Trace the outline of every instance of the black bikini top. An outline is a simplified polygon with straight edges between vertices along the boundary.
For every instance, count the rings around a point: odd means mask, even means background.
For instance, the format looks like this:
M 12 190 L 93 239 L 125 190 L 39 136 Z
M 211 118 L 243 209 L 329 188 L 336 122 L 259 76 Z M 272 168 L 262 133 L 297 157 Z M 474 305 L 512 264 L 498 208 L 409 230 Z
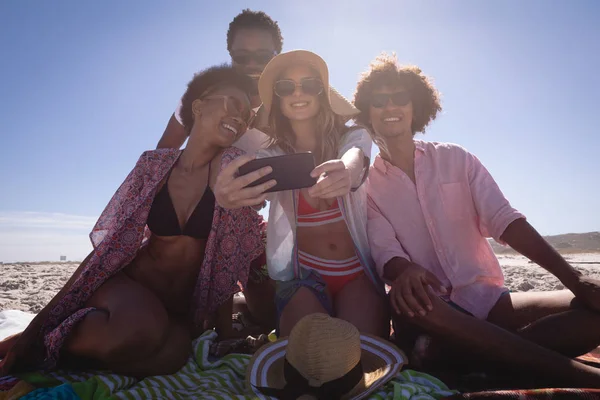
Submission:
M 215 203 L 215 197 L 208 183 L 204 193 L 182 230 L 179 224 L 178 218 L 168 190 L 168 177 L 167 181 L 156 195 L 153 201 L 147 220 L 147 224 L 151 232 L 159 236 L 178 236 L 182 235 L 192 237 L 198 239 L 208 239 L 211 229 Z M 210 163 L 209 165 L 209 180 L 210 178 Z

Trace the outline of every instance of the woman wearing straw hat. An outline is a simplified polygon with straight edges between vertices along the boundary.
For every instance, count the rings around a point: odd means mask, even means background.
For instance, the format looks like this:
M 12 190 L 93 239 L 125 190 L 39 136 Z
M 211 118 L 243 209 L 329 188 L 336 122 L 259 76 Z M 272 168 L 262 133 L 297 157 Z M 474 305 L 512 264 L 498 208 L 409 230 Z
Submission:
M 369 165 L 369 157 L 372 143 L 368 132 L 361 128 L 348 128 L 344 123 L 359 112 L 349 102 L 329 85 L 329 75 L 327 65 L 321 57 L 309 51 L 297 50 L 278 55 L 267 65 L 259 81 L 259 94 L 269 118 L 268 133 L 271 139 L 269 147 L 259 152 L 259 156 L 275 156 L 300 152 L 313 152 L 318 166 L 311 173 L 318 183 L 307 189 L 282 191 L 266 195 L 265 191 L 276 183 L 272 180 L 251 188 L 248 184 L 268 174 L 270 167 L 242 176 L 236 176 L 238 168 L 252 158 L 242 156 L 219 174 L 215 188 L 215 195 L 220 205 L 231 208 L 263 204 L 266 198 L 271 202 L 267 233 L 267 259 L 269 274 L 277 283 L 276 303 L 279 319 L 280 334 L 286 337 L 301 318 L 311 313 L 320 312 L 329 314 L 353 323 L 360 331 L 386 337 L 389 335 L 389 321 L 383 285 L 375 271 L 369 248 L 366 230 L 366 195 L 363 184 Z

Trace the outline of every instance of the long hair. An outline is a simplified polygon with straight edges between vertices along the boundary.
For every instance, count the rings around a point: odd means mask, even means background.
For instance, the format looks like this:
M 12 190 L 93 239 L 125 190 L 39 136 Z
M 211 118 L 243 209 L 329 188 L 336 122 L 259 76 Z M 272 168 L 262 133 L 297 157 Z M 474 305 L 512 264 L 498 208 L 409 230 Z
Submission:
M 330 160 L 338 158 L 338 154 L 341 137 L 349 130 L 343 118 L 335 114 L 332 109 L 323 92 L 320 96 L 320 104 L 318 113 L 316 116 L 317 136 L 319 144 L 316 149 L 315 158 L 317 165 Z M 279 147 L 286 153 L 291 154 L 296 152 L 295 143 L 295 136 L 289 120 L 281 111 L 280 99 L 274 94 L 269 119 L 269 123 L 268 132 L 271 138 L 268 144 L 269 148 Z

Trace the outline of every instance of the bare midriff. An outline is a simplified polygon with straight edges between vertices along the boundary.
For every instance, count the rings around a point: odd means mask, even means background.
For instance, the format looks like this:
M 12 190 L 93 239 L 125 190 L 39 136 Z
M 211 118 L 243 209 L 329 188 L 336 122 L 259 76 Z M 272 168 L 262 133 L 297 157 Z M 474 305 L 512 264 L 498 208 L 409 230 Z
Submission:
M 170 315 L 188 315 L 198 275 L 203 260 L 207 239 L 197 239 L 187 236 L 179 236 L 163 237 L 152 235 L 147 244 L 138 253 L 135 258 L 124 270 L 129 277 L 151 290 L 161 301 Z
M 297 236 L 298 249 L 302 251 L 323 259 L 336 260 L 344 260 L 356 256 L 356 253 L 352 238 L 349 232 L 345 221 L 338 221 L 329 224 L 311 227 L 298 227 L 296 232 Z

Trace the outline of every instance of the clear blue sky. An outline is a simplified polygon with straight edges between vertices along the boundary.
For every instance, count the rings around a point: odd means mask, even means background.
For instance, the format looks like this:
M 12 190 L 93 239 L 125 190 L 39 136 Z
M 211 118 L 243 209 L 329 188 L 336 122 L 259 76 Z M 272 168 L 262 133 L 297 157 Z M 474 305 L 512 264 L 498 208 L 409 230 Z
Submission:
M 359 74 L 380 51 L 395 51 L 402 62 L 417 64 L 433 78 L 443 95 L 443 112 L 424 139 L 459 143 L 477 155 L 492 173 L 508 198 L 544 234 L 600 230 L 599 198 L 600 134 L 597 124 L 600 87 L 600 3 L 593 1 L 512 1 L 492 2 L 462 1 L 305 1 L 299 2 L 252 2 L 252 8 L 264 10 L 279 22 L 284 36 L 284 50 L 303 48 L 318 52 L 329 64 L 332 83 L 349 98 L 352 94 Z M 91 248 L 86 233 L 143 150 L 154 148 L 186 84 L 195 71 L 227 60 L 226 31 L 232 18 L 250 3 L 235 1 L 208 2 L 192 1 L 84 1 L 33 2 L 0 1 L 0 47 L 2 51 L 0 70 L 0 261 L 57 259 L 61 253 L 72 259 L 82 259 Z

